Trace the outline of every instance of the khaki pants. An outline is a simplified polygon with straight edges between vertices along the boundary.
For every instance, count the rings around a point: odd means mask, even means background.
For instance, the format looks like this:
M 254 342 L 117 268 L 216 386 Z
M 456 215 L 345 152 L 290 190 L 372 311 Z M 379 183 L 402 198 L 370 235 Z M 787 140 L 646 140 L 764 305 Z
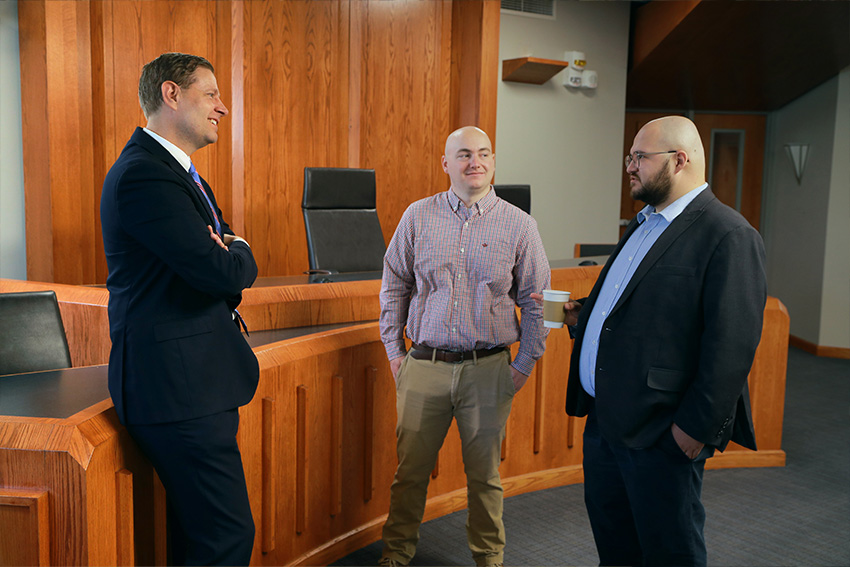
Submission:
M 484 566 L 502 562 L 505 542 L 505 532 L 502 519 L 503 493 L 498 470 L 501 459 L 500 451 L 515 389 L 511 376 L 509 351 L 484 358 L 456 363 L 412 359 L 409 354 L 403 362 L 397 377 L 397 448 L 399 464 L 391 490 L 391 503 L 387 521 L 383 529 L 383 556 L 407 564 L 413 557 L 419 536 L 419 526 L 423 517 L 430 475 L 452 420 L 456 418 L 462 444 L 463 463 L 467 479 L 468 499 L 467 539 L 477 565 Z

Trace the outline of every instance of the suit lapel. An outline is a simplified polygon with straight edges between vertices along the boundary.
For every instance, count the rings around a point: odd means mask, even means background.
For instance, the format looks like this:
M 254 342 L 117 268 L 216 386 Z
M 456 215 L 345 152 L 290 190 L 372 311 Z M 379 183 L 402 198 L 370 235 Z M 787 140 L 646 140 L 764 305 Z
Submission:
M 170 167 L 173 172 L 191 189 L 191 194 L 194 199 L 196 207 L 201 213 L 207 223 L 213 226 L 215 222 L 212 215 L 209 204 L 191 175 L 182 166 L 160 143 L 149 135 L 141 128 L 137 127 L 132 136 L 130 141 L 139 145 L 155 157 Z
M 716 198 L 709 188 L 705 188 L 663 232 L 644 257 L 615 306 L 611 309 L 611 314 L 615 313 L 628 299 L 640 282 L 674 242 L 701 216 L 706 205 Z

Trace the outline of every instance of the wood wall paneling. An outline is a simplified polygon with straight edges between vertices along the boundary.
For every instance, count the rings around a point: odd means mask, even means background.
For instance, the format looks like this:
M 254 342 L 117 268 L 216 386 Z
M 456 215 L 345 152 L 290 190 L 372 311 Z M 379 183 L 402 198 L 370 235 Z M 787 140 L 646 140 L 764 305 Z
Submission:
M 308 268 L 305 233 L 300 205 L 303 187 L 303 167 L 308 166 L 347 166 L 348 118 L 348 45 L 341 41 L 347 37 L 348 22 L 340 1 L 320 2 L 244 2 L 244 105 L 245 127 L 244 135 L 245 175 L 244 191 L 246 234 L 258 263 L 261 275 L 282 275 L 299 273 Z
M 28 279 L 64 283 L 105 283 L 107 271 L 100 232 L 99 200 L 103 179 L 136 126 L 146 125 L 136 94 L 141 67 L 166 50 L 202 54 L 214 64 L 220 89 L 231 113 L 221 124 L 219 141 L 191 156 L 202 176 L 212 184 L 226 221 L 250 241 L 263 276 L 297 274 L 307 268 L 306 242 L 300 208 L 304 166 L 373 167 L 377 170 L 379 216 L 387 242 L 408 204 L 446 188 L 449 183 L 439 164 L 446 135 L 460 125 L 477 124 L 492 134 L 495 130 L 499 5 L 484 0 L 423 2 L 330 0 L 325 2 L 282 1 L 134 0 L 87 2 L 34 0 L 20 3 L 19 17 L 22 71 L 25 172 L 27 220 Z
M 444 2 L 413 2 L 409 3 L 371 1 L 358 4 L 356 12 L 361 18 L 359 44 L 353 44 L 352 49 L 361 53 L 360 72 L 361 101 L 359 130 L 360 134 L 360 167 L 375 169 L 378 188 L 377 209 L 385 240 L 389 241 L 404 211 L 411 202 L 446 189 L 448 185 L 447 178 L 440 165 L 445 139 L 449 132 L 450 97 L 447 86 L 450 80 L 451 35 L 446 33 L 447 21 L 451 16 L 450 6 Z
M 486 0 L 463 0 L 452 3 L 452 119 L 453 129 L 464 125 L 477 125 L 495 138 L 496 114 L 496 95 L 498 88 L 498 75 L 499 65 L 498 56 L 500 4 Z
M 53 240 L 52 205 L 50 197 L 50 168 L 43 163 L 49 155 L 48 144 L 48 132 L 46 12 L 44 2 L 19 2 L 18 17 L 21 70 L 21 91 L 27 95 L 22 97 L 22 146 L 24 165 L 25 199 L 26 249 L 27 275 L 29 279 L 44 281 L 54 281 L 53 259 Z

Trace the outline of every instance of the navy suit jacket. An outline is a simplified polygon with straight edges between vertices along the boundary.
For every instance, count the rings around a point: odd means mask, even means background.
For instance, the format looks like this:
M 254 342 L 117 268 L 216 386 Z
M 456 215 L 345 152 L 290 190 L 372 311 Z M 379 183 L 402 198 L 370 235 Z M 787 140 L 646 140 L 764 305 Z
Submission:
M 596 377 L 596 410 L 601 433 L 609 443 L 634 448 L 650 447 L 674 422 L 688 434 L 702 443 L 724 450 L 730 439 L 748 448 L 756 449 L 748 394 L 747 379 L 761 335 L 766 293 L 763 239 L 740 214 L 719 201 L 707 188 L 670 224 L 646 255 L 603 325 L 599 341 Z M 569 415 L 586 416 L 591 399 L 579 382 L 579 360 L 585 327 L 610 266 L 639 223 L 634 218 L 602 271 L 592 291 L 584 303 L 577 323 L 568 384 L 566 408 Z
M 138 127 L 105 178 L 101 202 L 101 220 L 104 245 L 108 266 L 109 316 L 112 345 L 109 363 L 109 389 L 121 423 L 138 425 L 181 421 L 209 415 L 247 404 L 255 394 L 259 373 L 257 360 L 233 319 L 232 310 L 240 302 L 242 290 L 254 282 L 258 269 L 248 244 L 236 240 L 226 252 L 211 239 L 206 225 L 215 226 L 211 210 L 191 177 L 168 151 Z M 221 216 L 210 187 L 203 181 L 207 193 L 216 208 L 224 233 L 233 234 Z

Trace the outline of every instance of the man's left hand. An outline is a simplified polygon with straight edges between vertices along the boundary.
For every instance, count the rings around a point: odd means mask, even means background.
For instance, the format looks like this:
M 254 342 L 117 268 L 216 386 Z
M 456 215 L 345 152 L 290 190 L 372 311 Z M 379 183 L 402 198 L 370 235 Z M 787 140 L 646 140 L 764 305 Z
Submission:
M 677 425 L 673 422 L 672 429 L 672 433 L 681 450 L 692 460 L 696 458 L 702 450 L 704 446 L 704 444 L 691 437 L 686 433 Z
M 522 373 L 512 366 L 511 367 L 511 375 L 515 387 L 516 393 L 523 387 L 527 380 L 528 380 L 529 376 Z

